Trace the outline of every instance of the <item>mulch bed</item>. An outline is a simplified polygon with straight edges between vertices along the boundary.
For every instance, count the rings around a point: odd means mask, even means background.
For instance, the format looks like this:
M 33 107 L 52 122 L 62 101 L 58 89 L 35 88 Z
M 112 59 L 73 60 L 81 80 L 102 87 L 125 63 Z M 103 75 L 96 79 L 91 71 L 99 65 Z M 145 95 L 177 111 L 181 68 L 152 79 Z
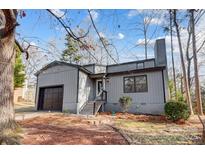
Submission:
M 43 116 L 30 119 L 22 121 L 19 122 L 24 131 L 23 138 L 21 141 L 22 144 L 41 144 L 45 145 L 60 144 L 67 144 L 71 145 L 80 144 L 98 145 L 111 144 L 128 144 L 125 140 L 119 133 L 115 131 L 111 128 L 105 125 L 95 125 L 85 118 L 68 116 L 58 115 L 53 115 L 51 116 Z

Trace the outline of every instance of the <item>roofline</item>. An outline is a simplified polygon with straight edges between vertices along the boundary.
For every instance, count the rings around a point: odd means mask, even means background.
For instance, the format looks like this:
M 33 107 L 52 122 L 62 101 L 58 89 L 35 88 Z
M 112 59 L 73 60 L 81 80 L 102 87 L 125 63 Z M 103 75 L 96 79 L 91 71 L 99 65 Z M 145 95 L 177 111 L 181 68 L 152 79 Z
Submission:
M 149 61 L 155 60 L 155 58 L 149 58 L 151 59 L 140 60 L 128 62 L 116 64 L 107 65 L 107 67 L 112 66 L 125 65 L 126 64 L 139 63 Z
M 112 66 L 117 66 L 122 65 L 135 63 L 139 63 L 148 61 L 152 61 L 156 59 L 154 58 L 149 58 L 151 59 L 140 60 L 128 62 L 116 64 L 107 65 L 95 64 L 80 65 L 76 64 L 68 63 L 60 61 L 54 61 L 48 64 L 34 74 L 36 76 L 37 76 L 43 71 L 52 66 L 58 65 L 61 64 L 74 67 L 85 73 L 90 74 L 96 75 L 98 74 L 94 74 L 85 68 L 85 66 L 103 66 L 107 67 Z M 164 67 L 154 67 L 150 68 L 146 68 L 133 70 L 127 71 L 122 71 L 110 73 L 107 72 L 107 75 L 119 74 L 123 73 L 122 74 L 126 73 L 144 71 L 153 71 L 166 68 Z
M 45 66 L 34 74 L 36 76 L 37 76 L 43 71 L 49 68 L 50 67 L 55 66 L 60 64 L 63 65 L 61 64 L 74 67 L 88 74 L 92 74 L 92 72 L 91 72 L 82 66 L 80 65 L 68 63 L 60 61 L 54 61 L 50 63 Z
M 127 71 L 116 72 L 108 73 L 107 74 L 108 78 L 109 76 L 120 75 L 126 74 L 139 73 L 151 72 L 160 71 L 166 69 L 166 67 L 164 66 L 160 66 L 162 67 L 154 67 L 150 68 L 138 69 Z
M 81 66 L 102 66 L 106 67 L 108 65 L 98 64 L 93 63 L 91 64 L 86 64 Z

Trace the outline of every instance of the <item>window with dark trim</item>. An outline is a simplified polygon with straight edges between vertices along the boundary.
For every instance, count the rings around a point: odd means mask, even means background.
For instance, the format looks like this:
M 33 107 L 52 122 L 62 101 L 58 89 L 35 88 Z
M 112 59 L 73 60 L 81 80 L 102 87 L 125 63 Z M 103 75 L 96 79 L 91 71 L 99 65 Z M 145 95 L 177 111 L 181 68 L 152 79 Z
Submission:
M 132 93 L 143 92 L 147 92 L 148 90 L 147 80 L 147 76 L 145 75 L 141 75 L 139 76 L 134 76 L 124 77 L 124 93 Z

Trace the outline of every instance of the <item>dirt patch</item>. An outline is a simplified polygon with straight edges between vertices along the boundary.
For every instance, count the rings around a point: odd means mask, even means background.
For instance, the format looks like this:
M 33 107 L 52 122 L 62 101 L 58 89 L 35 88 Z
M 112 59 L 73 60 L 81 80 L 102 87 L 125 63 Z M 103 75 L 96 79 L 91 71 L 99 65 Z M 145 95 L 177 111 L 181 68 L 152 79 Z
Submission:
M 113 130 L 113 129 L 105 125 L 96 125 L 86 118 L 80 117 L 76 117 L 60 115 L 53 115 L 49 116 L 45 116 L 37 117 L 19 122 L 19 123 L 22 127 L 24 131 L 22 142 L 22 144 L 44 144 L 48 145 L 55 144 L 93 144 L 97 145 L 108 144 L 127 144 L 123 137 L 117 132 Z

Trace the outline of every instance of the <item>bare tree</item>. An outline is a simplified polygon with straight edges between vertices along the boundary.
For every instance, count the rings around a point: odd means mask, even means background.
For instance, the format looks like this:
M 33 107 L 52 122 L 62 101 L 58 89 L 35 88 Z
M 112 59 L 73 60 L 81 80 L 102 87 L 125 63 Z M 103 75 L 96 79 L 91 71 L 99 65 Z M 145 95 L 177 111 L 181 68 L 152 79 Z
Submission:
M 109 56 L 112 60 L 114 63 L 118 64 L 117 60 L 114 58 L 108 49 L 108 44 L 110 44 L 106 42 L 108 41 L 106 40 L 101 36 L 100 35 L 100 34 L 95 24 L 90 10 L 88 10 L 89 16 L 91 20 L 93 27 L 95 30 L 100 40 L 100 41 L 102 44 L 107 54 L 107 56 Z
M 171 51 L 172 65 L 172 69 L 173 77 L 174 85 L 175 99 L 177 99 L 177 93 L 176 82 L 175 67 L 174 57 L 173 50 L 174 50 L 173 47 L 173 25 L 172 12 L 173 11 L 169 10 L 170 25 L 170 30 L 171 44 Z
M 150 40 L 155 36 L 158 29 L 159 19 L 160 15 L 156 13 L 160 11 L 152 10 L 142 10 L 144 11 L 140 11 L 138 14 L 139 19 L 135 22 L 136 28 L 133 28 L 137 31 L 137 35 L 141 35 L 145 38 L 136 44 L 138 45 L 136 46 L 140 46 L 140 45 L 144 46 L 145 55 L 145 59 L 149 58 L 148 57 L 148 48 L 150 44 Z M 151 30 L 151 25 L 155 25 L 154 31 L 152 28 Z
M 198 65 L 197 51 L 196 46 L 195 28 L 194 15 L 195 10 L 191 9 L 190 11 L 189 9 L 190 15 L 190 20 L 191 28 L 192 38 L 193 54 L 194 68 L 195 84 L 195 94 L 197 107 L 197 111 L 199 115 L 203 115 L 202 101 L 201 96 L 200 84 L 199 80 Z
M 190 94 L 190 90 L 188 82 L 188 80 L 186 72 L 185 64 L 184 60 L 183 51 L 181 40 L 180 30 L 179 29 L 179 25 L 177 19 L 177 10 L 173 10 L 173 19 L 177 35 L 178 42 L 179 46 L 180 55 L 181 63 L 182 70 L 184 83 L 185 88 L 186 98 L 190 111 L 191 116 L 192 115 L 194 114 L 193 112 L 191 98 Z

